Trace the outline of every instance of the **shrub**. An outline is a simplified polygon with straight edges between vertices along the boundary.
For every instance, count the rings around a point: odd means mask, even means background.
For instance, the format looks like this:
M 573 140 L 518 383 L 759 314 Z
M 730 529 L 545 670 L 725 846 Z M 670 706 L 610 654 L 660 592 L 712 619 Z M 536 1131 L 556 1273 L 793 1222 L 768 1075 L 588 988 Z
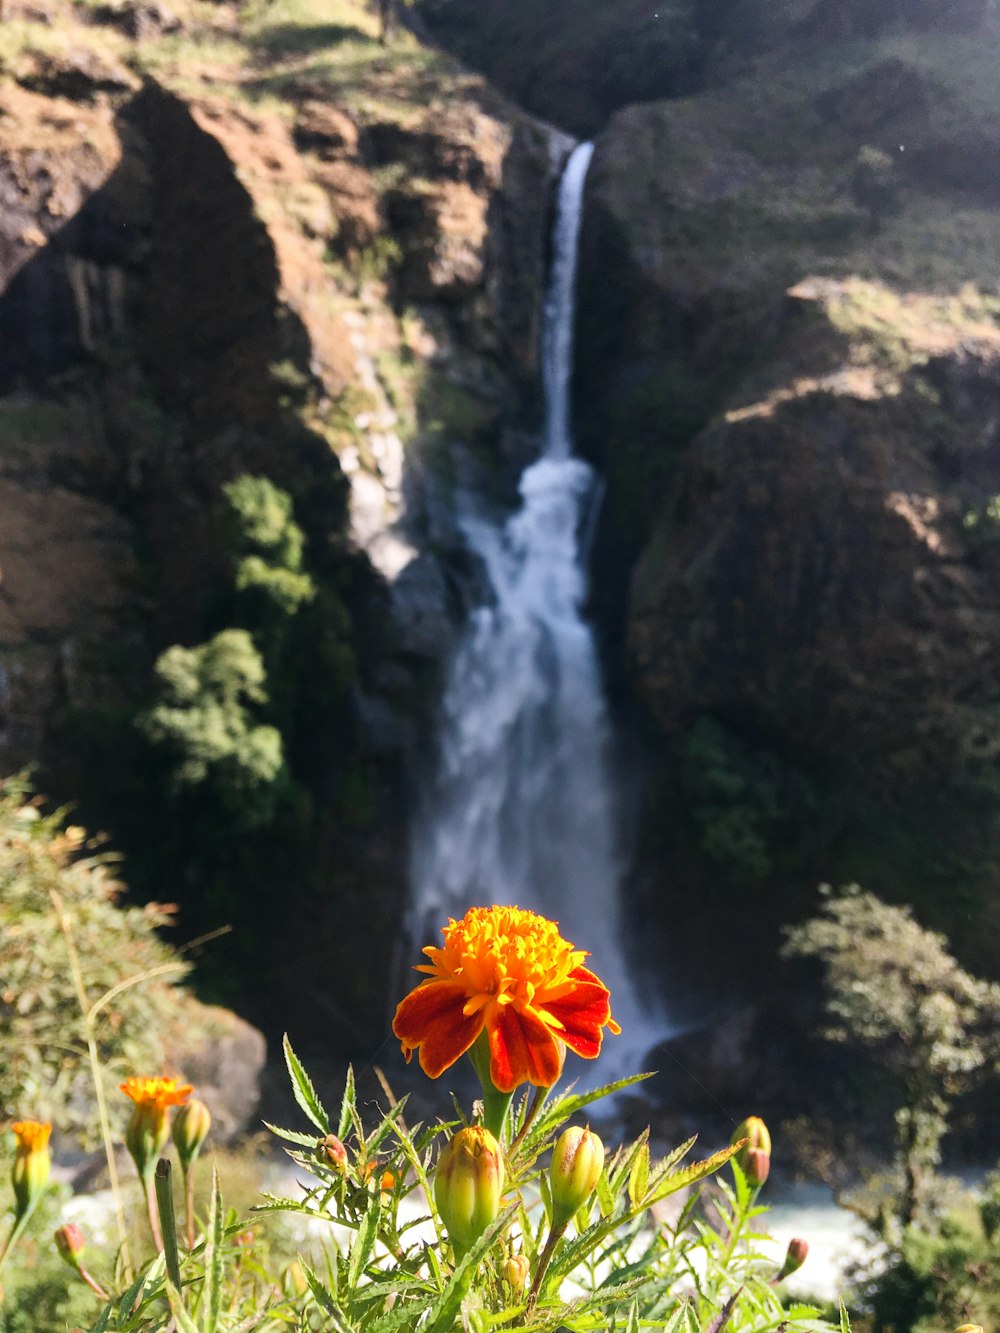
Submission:
M 76 1134 L 88 1147 L 98 1140 L 98 1114 L 88 1071 L 89 1056 L 83 1006 L 92 1014 L 89 1030 L 108 1088 L 134 1068 L 161 1063 L 165 1040 L 178 1023 L 198 1025 L 197 1007 L 178 987 L 188 967 L 158 936 L 157 929 L 172 922 L 171 909 L 160 905 L 122 906 L 109 859 L 96 854 L 81 828 L 65 826 L 61 815 L 43 816 L 22 782 L 11 780 L 0 786 L 0 1051 L 0 1119 L 21 1115 L 56 1121 L 62 1130 Z

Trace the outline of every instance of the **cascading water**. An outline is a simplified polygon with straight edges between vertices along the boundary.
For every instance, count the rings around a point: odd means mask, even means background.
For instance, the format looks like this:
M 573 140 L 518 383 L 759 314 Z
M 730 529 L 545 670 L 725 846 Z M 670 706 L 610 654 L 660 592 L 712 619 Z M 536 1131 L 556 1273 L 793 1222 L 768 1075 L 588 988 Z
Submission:
M 470 548 L 482 561 L 494 596 L 473 611 L 450 669 L 443 700 L 436 774 L 418 813 L 411 849 L 415 926 L 421 944 L 429 941 L 448 915 L 459 917 L 471 905 L 495 902 L 530 908 L 560 922 L 567 938 L 592 951 L 592 966 L 612 990 L 613 1010 L 626 1036 L 607 1041 L 600 1071 L 603 1078 L 639 1061 L 655 1037 L 636 998 L 619 942 L 619 894 L 625 867 L 619 806 L 611 778 L 609 725 L 593 637 L 581 613 L 587 585 L 580 531 L 596 485 L 592 468 L 572 456 L 569 411 L 573 349 L 575 273 L 584 181 L 594 145 L 582 144 L 571 155 L 560 185 L 552 269 L 545 307 L 542 366 L 546 406 L 546 433 L 541 457 L 521 476 L 521 508 L 501 524 L 479 513 L 473 499 L 459 500 L 458 522 Z

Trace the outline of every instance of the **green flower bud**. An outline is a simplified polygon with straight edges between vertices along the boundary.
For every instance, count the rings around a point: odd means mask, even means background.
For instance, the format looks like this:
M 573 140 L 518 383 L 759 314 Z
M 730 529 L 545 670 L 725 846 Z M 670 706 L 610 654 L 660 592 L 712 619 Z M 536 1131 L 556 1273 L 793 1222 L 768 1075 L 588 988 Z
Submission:
M 759 1148 L 753 1148 L 748 1151 L 744 1167 L 744 1173 L 749 1184 L 757 1188 L 761 1187 L 768 1179 L 770 1164 L 770 1156 Z
M 76 1271 L 80 1269 L 85 1251 L 85 1238 L 80 1228 L 72 1223 L 64 1225 L 57 1229 L 54 1235 L 54 1240 L 58 1253 L 68 1265 Z
M 183 1170 L 187 1172 L 198 1155 L 211 1127 L 212 1119 L 208 1108 L 201 1100 L 193 1098 L 178 1109 L 172 1124 L 171 1133 Z
M 147 1181 L 151 1176 L 157 1161 L 162 1154 L 169 1136 L 169 1122 L 166 1108 L 145 1104 L 135 1104 L 126 1131 L 126 1145 L 141 1179 Z
M 590 1197 L 594 1191 L 604 1165 L 604 1147 L 601 1139 L 588 1128 L 571 1127 L 563 1132 L 554 1148 L 550 1172 L 550 1180 L 553 1209 L 553 1227 L 564 1225 Z
M 737 1128 L 731 1137 L 731 1144 L 735 1144 L 744 1139 L 748 1140 L 736 1155 L 735 1159 L 745 1173 L 747 1156 L 753 1149 L 762 1150 L 769 1158 L 772 1151 L 771 1137 L 764 1121 L 758 1117 L 752 1116 L 745 1119 Z
M 442 1220 L 452 1241 L 459 1251 L 471 1247 L 498 1215 L 505 1176 L 500 1146 L 492 1133 L 480 1125 L 459 1130 L 446 1146 L 439 1161 L 434 1182 L 435 1200 Z
M 794 1238 L 789 1241 L 783 1265 L 774 1281 L 779 1282 L 799 1270 L 804 1263 L 808 1255 L 809 1249 L 808 1243 L 804 1239 Z
M 516 1296 L 522 1295 L 526 1287 L 530 1273 L 530 1263 L 526 1255 L 519 1254 L 510 1256 L 504 1261 L 503 1268 L 504 1276 L 512 1292 Z
M 32 1121 L 20 1121 L 11 1126 L 16 1140 L 15 1156 L 12 1168 L 12 1183 L 16 1205 L 16 1218 L 21 1219 L 31 1211 L 48 1183 L 51 1170 L 51 1157 L 49 1145 L 52 1124 Z

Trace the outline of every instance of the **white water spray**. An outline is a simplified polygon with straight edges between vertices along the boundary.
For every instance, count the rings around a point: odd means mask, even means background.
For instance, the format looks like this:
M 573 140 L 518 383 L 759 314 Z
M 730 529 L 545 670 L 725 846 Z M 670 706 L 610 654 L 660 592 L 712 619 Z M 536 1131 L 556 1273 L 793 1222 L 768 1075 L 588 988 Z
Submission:
M 521 476 L 521 507 L 502 524 L 478 514 L 474 500 L 459 501 L 458 521 L 469 546 L 483 561 L 494 599 L 473 611 L 450 669 L 443 700 L 436 774 L 418 812 L 411 849 L 415 926 L 420 944 L 438 941 L 437 931 L 448 916 L 460 917 L 469 906 L 493 902 L 533 909 L 560 922 L 564 936 L 592 953 L 592 967 L 611 989 L 613 1010 L 624 1036 L 607 1039 L 598 1074 L 601 1081 L 635 1069 L 657 1035 L 639 1004 L 619 938 L 619 896 L 625 869 L 621 816 L 610 771 L 610 729 L 592 633 L 582 614 L 587 582 L 580 533 L 596 485 L 593 470 L 573 456 L 569 423 L 574 321 L 574 290 L 584 182 L 594 145 L 584 143 L 571 154 L 560 187 L 550 283 L 545 306 L 542 367 L 546 406 L 546 433 L 541 457 Z

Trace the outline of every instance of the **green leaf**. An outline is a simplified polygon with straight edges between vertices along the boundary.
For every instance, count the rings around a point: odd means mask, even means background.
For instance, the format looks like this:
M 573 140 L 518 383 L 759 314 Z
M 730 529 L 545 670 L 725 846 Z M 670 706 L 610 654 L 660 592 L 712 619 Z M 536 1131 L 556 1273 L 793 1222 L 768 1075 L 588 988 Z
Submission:
M 309 1264 L 299 1254 L 299 1261 L 314 1298 L 323 1310 L 329 1315 L 338 1321 L 338 1326 L 342 1327 L 340 1320 L 341 1311 L 327 1289 Z
M 381 1214 L 380 1193 L 377 1189 L 372 1195 L 370 1206 L 361 1220 L 351 1247 L 348 1272 L 348 1285 L 350 1291 L 358 1287 L 363 1272 L 371 1256 L 378 1233 Z
M 422 1327 L 422 1333 L 443 1333 L 453 1327 L 469 1283 L 477 1267 L 499 1237 L 504 1232 L 519 1209 L 519 1203 L 513 1203 L 500 1213 L 457 1265 L 428 1314 L 426 1323 Z
M 180 1294 L 175 1286 L 167 1279 L 165 1286 L 166 1293 L 170 1310 L 179 1333 L 199 1333 L 197 1326 L 185 1308 Z
M 633 1161 L 629 1176 L 628 1189 L 629 1198 L 633 1208 L 638 1207 L 646 1195 L 649 1177 L 649 1167 L 650 1161 L 648 1143 L 643 1142 Z
M 205 1284 L 203 1333 L 216 1333 L 221 1308 L 223 1269 L 223 1216 L 221 1194 L 217 1167 L 213 1167 L 212 1192 L 206 1239 L 205 1258 Z
M 365 1152 L 368 1157 L 373 1156 L 393 1130 L 395 1123 L 401 1116 L 409 1095 L 402 1097 L 383 1118 L 382 1122 L 365 1141 Z
M 348 1065 L 344 1093 L 342 1099 L 338 1127 L 338 1137 L 345 1139 L 356 1115 L 355 1101 L 356 1097 L 355 1079 L 352 1065 Z
M 841 1333 L 851 1333 L 851 1324 L 846 1306 L 841 1302 L 839 1307 L 840 1315 L 840 1327 Z
M 673 1173 L 660 1183 L 656 1189 L 651 1191 L 644 1202 L 646 1208 L 683 1188 L 699 1181 L 712 1174 L 728 1161 L 738 1149 L 729 1146 L 708 1158 Z
M 306 1115 L 324 1136 L 330 1133 L 329 1121 L 325 1110 L 304 1068 L 292 1048 L 286 1033 L 283 1039 L 283 1049 L 295 1099 Z
M 315 1150 L 317 1143 L 317 1138 L 316 1134 L 308 1135 L 300 1132 L 279 1127 L 267 1121 L 263 1121 L 266 1128 L 278 1137 L 288 1142 Z

